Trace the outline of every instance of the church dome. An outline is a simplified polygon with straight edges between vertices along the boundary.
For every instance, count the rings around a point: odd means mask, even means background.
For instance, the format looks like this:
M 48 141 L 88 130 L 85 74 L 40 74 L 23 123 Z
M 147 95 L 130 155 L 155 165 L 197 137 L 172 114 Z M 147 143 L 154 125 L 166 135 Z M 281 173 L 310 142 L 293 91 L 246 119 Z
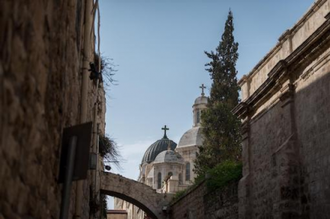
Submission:
M 202 128 L 199 126 L 195 127 L 194 127 L 185 132 L 183 136 L 181 138 L 178 145 L 178 148 L 182 147 L 195 146 L 195 145 L 200 146 L 203 144 L 203 140 L 201 130 Z
M 177 144 L 173 141 L 167 138 L 165 134 L 164 137 L 161 139 L 152 144 L 146 151 L 143 157 L 141 164 L 146 163 L 150 163 L 154 161 L 157 155 L 161 153 L 162 152 L 167 150 L 169 145 L 170 145 L 170 149 L 173 150 L 176 148 Z
M 205 104 L 205 106 L 208 102 L 208 98 L 205 96 L 200 96 L 197 98 L 196 99 L 194 103 L 194 105 Z
M 154 163 L 162 163 L 173 162 L 183 162 L 183 159 L 181 155 L 172 150 L 167 150 L 158 154 L 154 161 Z

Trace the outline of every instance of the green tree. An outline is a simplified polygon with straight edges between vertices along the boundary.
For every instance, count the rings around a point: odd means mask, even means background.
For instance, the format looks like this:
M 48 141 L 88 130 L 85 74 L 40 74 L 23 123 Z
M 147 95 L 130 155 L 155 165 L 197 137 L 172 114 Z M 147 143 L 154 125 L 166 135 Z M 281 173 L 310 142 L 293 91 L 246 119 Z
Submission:
M 203 147 L 200 147 L 200 151 L 197 156 L 195 167 L 196 173 L 200 176 L 204 175 L 208 170 L 214 167 L 221 162 L 225 160 L 234 160 L 239 158 L 240 152 L 240 134 L 239 130 L 240 126 L 240 120 L 230 112 L 239 102 L 239 87 L 237 83 L 237 79 L 236 62 L 238 58 L 238 43 L 235 41 L 233 33 L 234 32 L 233 15 L 231 11 L 229 11 L 223 34 L 216 51 L 206 52 L 205 53 L 211 60 L 206 66 L 212 80 L 212 85 L 207 109 L 202 112 L 202 123 L 204 139 Z

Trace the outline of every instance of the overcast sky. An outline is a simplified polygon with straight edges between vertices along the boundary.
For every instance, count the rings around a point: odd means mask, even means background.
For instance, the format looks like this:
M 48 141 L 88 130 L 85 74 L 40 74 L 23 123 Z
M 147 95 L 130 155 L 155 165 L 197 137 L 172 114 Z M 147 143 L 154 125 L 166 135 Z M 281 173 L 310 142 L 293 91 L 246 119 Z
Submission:
M 115 76 L 118 85 L 109 87 L 107 95 L 106 133 L 118 143 L 122 155 L 125 160 L 122 164 L 122 170 L 111 170 L 128 178 L 137 179 L 139 172 L 138 168 L 145 151 L 151 144 L 163 136 L 162 126 L 167 125 L 170 129 L 167 133 L 168 137 L 177 143 L 184 132 L 192 127 L 192 105 L 195 99 L 201 92 L 199 87 L 203 82 L 207 87 L 206 93 L 208 96 L 211 81 L 204 65 L 208 60 L 203 51 L 213 51 L 218 44 L 222 34 L 229 9 L 233 11 L 235 29 L 234 33 L 235 39 L 239 44 L 239 58 L 237 64 L 238 78 L 248 73 L 266 54 L 276 43 L 280 35 L 287 29 L 291 28 L 303 15 L 313 3 L 313 0 L 223 0 L 100 0 L 101 22 L 101 51 L 104 56 L 112 58 L 118 71 Z

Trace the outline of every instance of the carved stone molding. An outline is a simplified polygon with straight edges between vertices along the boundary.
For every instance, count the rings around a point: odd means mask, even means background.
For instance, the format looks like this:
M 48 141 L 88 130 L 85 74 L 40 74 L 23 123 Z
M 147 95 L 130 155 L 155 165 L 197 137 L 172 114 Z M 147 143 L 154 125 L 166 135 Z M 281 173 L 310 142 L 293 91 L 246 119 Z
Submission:
M 268 77 L 264 83 L 252 94 L 246 99 L 244 103 L 240 103 L 231 111 L 243 120 L 247 115 L 247 109 L 249 109 L 249 113 L 253 111 L 266 101 L 268 95 L 278 91 L 279 90 L 284 89 L 280 99 L 284 100 L 290 97 L 289 93 L 284 90 L 287 88 L 282 88 L 284 83 L 295 70 L 304 66 L 310 62 L 321 52 L 327 49 L 330 43 L 330 20 L 326 20 L 319 28 L 294 51 L 284 60 L 279 61 L 269 73 Z M 288 91 L 292 91 L 289 88 Z
M 282 102 L 281 107 L 283 107 L 289 103 L 291 103 L 293 100 L 294 95 L 295 87 L 293 84 L 289 83 L 282 87 L 281 91 L 280 89 L 281 95 L 279 98 L 281 102 Z
M 249 121 L 245 121 L 242 125 L 241 127 L 241 131 L 242 139 L 243 141 L 249 137 L 249 130 L 250 128 Z

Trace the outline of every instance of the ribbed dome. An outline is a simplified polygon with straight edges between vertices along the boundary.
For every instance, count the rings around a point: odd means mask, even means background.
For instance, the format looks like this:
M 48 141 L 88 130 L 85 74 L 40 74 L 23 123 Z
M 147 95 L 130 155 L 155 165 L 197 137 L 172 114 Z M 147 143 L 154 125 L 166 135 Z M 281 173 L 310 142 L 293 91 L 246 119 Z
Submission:
M 195 99 L 194 105 L 201 104 L 207 104 L 208 102 L 208 98 L 205 96 L 198 96 L 200 97 L 196 98 L 196 101 Z
M 183 160 L 182 156 L 178 153 L 175 152 L 171 150 L 167 150 L 158 154 L 154 161 L 154 163 L 158 163 L 173 162 L 183 162 Z
M 182 147 L 193 146 L 198 145 L 196 146 L 201 146 L 203 143 L 202 135 L 201 131 L 201 127 L 197 126 L 190 129 L 186 132 L 184 134 L 181 138 L 179 142 L 178 147 Z
M 163 138 L 157 141 L 150 146 L 146 151 L 143 157 L 141 164 L 145 163 L 149 163 L 153 162 L 158 154 L 162 152 L 167 150 L 170 143 L 170 149 L 173 150 L 176 148 L 177 144 L 165 136 Z

